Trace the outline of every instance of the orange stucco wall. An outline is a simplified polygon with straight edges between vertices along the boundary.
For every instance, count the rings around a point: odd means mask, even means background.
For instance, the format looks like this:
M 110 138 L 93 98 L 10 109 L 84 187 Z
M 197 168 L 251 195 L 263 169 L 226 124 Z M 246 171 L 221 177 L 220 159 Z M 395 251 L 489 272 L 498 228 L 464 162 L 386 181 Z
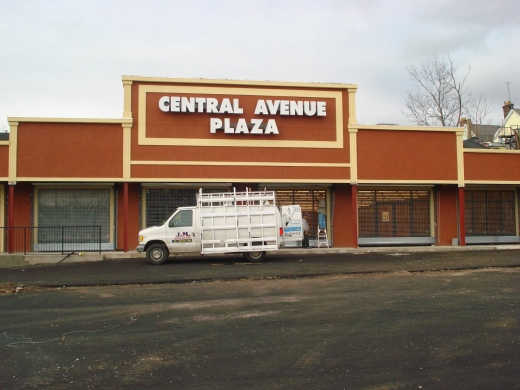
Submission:
M 14 186 L 14 226 L 32 226 L 32 185 L 28 183 L 19 183 Z M 6 194 L 10 190 L 6 187 Z M 8 199 L 8 203 L 12 200 Z
M 457 180 L 456 134 L 449 132 L 431 132 L 367 130 L 359 130 L 357 138 L 358 150 L 358 180 Z
M 139 192 L 140 186 L 136 183 L 128 183 L 128 250 L 135 250 L 137 246 L 137 237 L 140 229 L 139 222 L 140 211 L 139 196 Z M 116 250 L 124 250 L 124 190 L 122 182 L 116 185 L 117 193 L 117 237 Z
M 147 93 L 146 108 L 146 137 L 172 139 L 179 138 L 244 140 L 251 141 L 260 140 L 307 141 L 335 141 L 337 136 L 336 131 L 336 111 L 335 100 L 329 98 L 281 97 L 266 95 L 250 96 L 233 94 L 225 95 L 213 95 L 204 93 L 182 94 L 153 93 Z M 139 165 L 138 161 L 256 162 L 307 163 L 349 163 L 348 108 L 348 91 L 333 90 L 341 93 L 342 99 L 343 128 L 342 129 L 343 143 L 341 148 L 283 147 L 257 147 L 248 145 L 239 147 L 187 146 L 162 145 L 150 146 L 139 145 L 138 140 L 139 105 L 138 106 L 139 85 L 154 85 L 148 82 L 133 82 L 132 87 L 132 112 L 134 123 L 132 130 L 132 178 L 169 178 L 218 179 L 262 180 L 283 179 L 309 180 L 316 179 L 344 181 L 350 179 L 350 170 L 346 168 L 329 168 L 325 169 L 290 167 L 236 167 L 228 165 L 216 166 L 192 165 L 177 166 L 155 165 Z M 197 97 L 215 97 L 220 101 L 223 97 L 231 99 L 236 98 L 240 99 L 240 107 L 244 109 L 244 114 L 173 113 L 160 111 L 158 104 L 159 98 L 166 95 Z M 254 109 L 259 99 L 318 100 L 327 102 L 327 116 L 321 117 L 266 115 L 254 115 Z M 253 118 L 262 119 L 275 119 L 280 135 L 224 134 L 220 131 L 212 135 L 209 130 L 209 118 L 221 118 L 230 118 L 232 124 L 243 118 L 248 122 Z M 288 87 L 286 89 L 307 91 L 313 89 Z M 232 86 L 232 88 L 253 88 L 250 86 Z M 215 87 L 215 85 L 197 85 L 197 87 Z M 254 89 L 272 89 L 272 87 L 264 88 L 255 86 Z
M 9 163 L 9 146 L 7 145 L 0 145 L 0 177 L 7 177 L 8 175 Z
M 516 153 L 473 153 L 464 151 L 464 166 L 465 180 L 499 181 L 520 181 L 520 154 Z
M 337 185 L 334 190 L 333 229 L 333 242 L 335 247 L 352 247 L 355 245 L 352 228 L 354 222 L 354 218 L 352 214 L 352 187 L 349 185 Z
M 452 239 L 458 237 L 457 204 L 457 198 L 458 188 L 455 184 L 450 186 L 439 186 L 436 192 L 436 227 L 437 245 L 444 246 L 452 246 Z
M 23 179 L 24 177 L 61 178 L 117 178 L 122 177 L 123 131 L 121 124 L 85 123 L 48 123 L 20 122 L 18 128 L 18 145 L 17 176 Z

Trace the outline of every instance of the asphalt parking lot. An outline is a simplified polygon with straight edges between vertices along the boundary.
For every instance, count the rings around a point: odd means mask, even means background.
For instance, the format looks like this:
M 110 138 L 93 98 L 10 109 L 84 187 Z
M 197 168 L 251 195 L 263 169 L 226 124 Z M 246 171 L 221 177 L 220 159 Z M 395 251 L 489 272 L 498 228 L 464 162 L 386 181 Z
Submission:
M 441 256 L 377 256 L 360 268 L 355 264 L 363 259 L 339 258 L 272 259 L 258 266 L 233 262 L 216 262 L 212 259 L 172 262 L 163 267 L 152 267 L 141 261 L 129 262 L 119 261 L 86 265 L 41 267 L 15 271 L 29 276 L 28 280 L 62 281 L 71 272 L 106 270 L 105 279 L 114 280 L 120 268 L 119 280 L 132 281 L 140 270 L 143 280 L 151 280 L 153 275 L 160 283 L 45 288 L 0 295 L 0 389 L 65 389 L 88 388 L 121 389 L 296 389 L 300 388 L 385 390 L 406 389 L 511 389 L 519 388 L 520 350 L 520 270 L 505 253 L 500 261 L 487 252 L 467 260 L 467 269 L 447 270 Z M 191 279 L 194 272 L 205 274 L 197 281 Z M 411 272 L 397 271 L 406 266 Z M 78 277 L 69 281 L 86 280 Z
M 18 286 L 37 286 L 46 287 L 112 285 L 157 283 L 189 283 L 197 281 L 308 277 L 324 275 L 345 275 L 361 273 L 421 272 L 443 270 L 475 269 L 499 267 L 520 267 L 520 250 L 480 250 L 445 252 L 406 252 L 347 254 L 336 253 L 326 254 L 309 251 L 288 255 L 280 254 L 270 254 L 263 263 L 249 263 L 240 255 L 224 255 L 212 257 L 173 257 L 165 264 L 158 266 L 149 265 L 144 258 L 135 258 L 79 263 L 70 263 L 8 268 L 0 269 L 0 284 L 12 283 Z

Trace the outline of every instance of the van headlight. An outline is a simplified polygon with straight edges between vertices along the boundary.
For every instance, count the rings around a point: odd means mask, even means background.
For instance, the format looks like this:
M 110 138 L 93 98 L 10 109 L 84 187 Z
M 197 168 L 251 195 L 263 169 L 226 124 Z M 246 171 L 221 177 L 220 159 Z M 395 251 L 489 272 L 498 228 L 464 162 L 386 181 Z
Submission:
M 138 237 L 138 241 L 141 242 L 145 241 L 144 240 L 144 236 L 143 235 L 139 235 Z

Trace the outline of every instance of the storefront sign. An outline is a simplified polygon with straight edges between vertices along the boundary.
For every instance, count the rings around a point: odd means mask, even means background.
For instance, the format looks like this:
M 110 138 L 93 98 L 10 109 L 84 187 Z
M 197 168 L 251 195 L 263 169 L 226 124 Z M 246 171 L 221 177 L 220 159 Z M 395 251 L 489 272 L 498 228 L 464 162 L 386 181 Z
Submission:
M 234 114 L 239 115 L 244 114 L 244 110 L 240 106 L 240 102 L 238 98 L 232 99 L 226 98 L 220 99 L 205 97 L 194 97 L 164 96 L 159 99 L 159 107 L 162 112 L 184 113 Z M 299 116 L 326 116 L 326 102 L 322 101 L 269 100 L 259 99 L 256 103 L 254 114 L 256 116 L 262 115 Z M 217 133 L 217 131 L 222 131 L 226 134 L 280 134 L 275 120 L 271 118 L 264 121 L 264 119 L 252 118 L 249 121 L 244 118 L 239 118 L 231 122 L 231 118 L 209 118 L 209 127 L 210 133 Z

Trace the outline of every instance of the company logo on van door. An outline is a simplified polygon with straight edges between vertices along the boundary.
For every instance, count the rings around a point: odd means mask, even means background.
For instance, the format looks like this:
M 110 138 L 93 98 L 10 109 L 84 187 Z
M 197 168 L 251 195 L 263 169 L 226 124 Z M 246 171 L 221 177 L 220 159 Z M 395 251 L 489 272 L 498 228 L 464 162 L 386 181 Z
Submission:
M 215 98 L 203 97 L 192 97 L 164 96 L 159 99 L 159 107 L 162 112 L 183 113 L 199 113 L 222 114 L 231 114 L 240 115 L 244 113 L 243 108 L 241 108 L 239 99 L 234 99 L 224 98 L 220 100 Z M 326 116 L 326 102 L 322 101 L 273 100 L 258 99 L 256 103 L 254 115 L 304 116 Z M 217 131 L 222 131 L 226 134 L 279 134 L 278 126 L 275 119 L 262 119 L 252 118 L 248 120 L 245 118 L 240 118 L 235 122 L 231 122 L 231 118 L 209 118 L 209 127 L 210 133 L 217 133 Z

